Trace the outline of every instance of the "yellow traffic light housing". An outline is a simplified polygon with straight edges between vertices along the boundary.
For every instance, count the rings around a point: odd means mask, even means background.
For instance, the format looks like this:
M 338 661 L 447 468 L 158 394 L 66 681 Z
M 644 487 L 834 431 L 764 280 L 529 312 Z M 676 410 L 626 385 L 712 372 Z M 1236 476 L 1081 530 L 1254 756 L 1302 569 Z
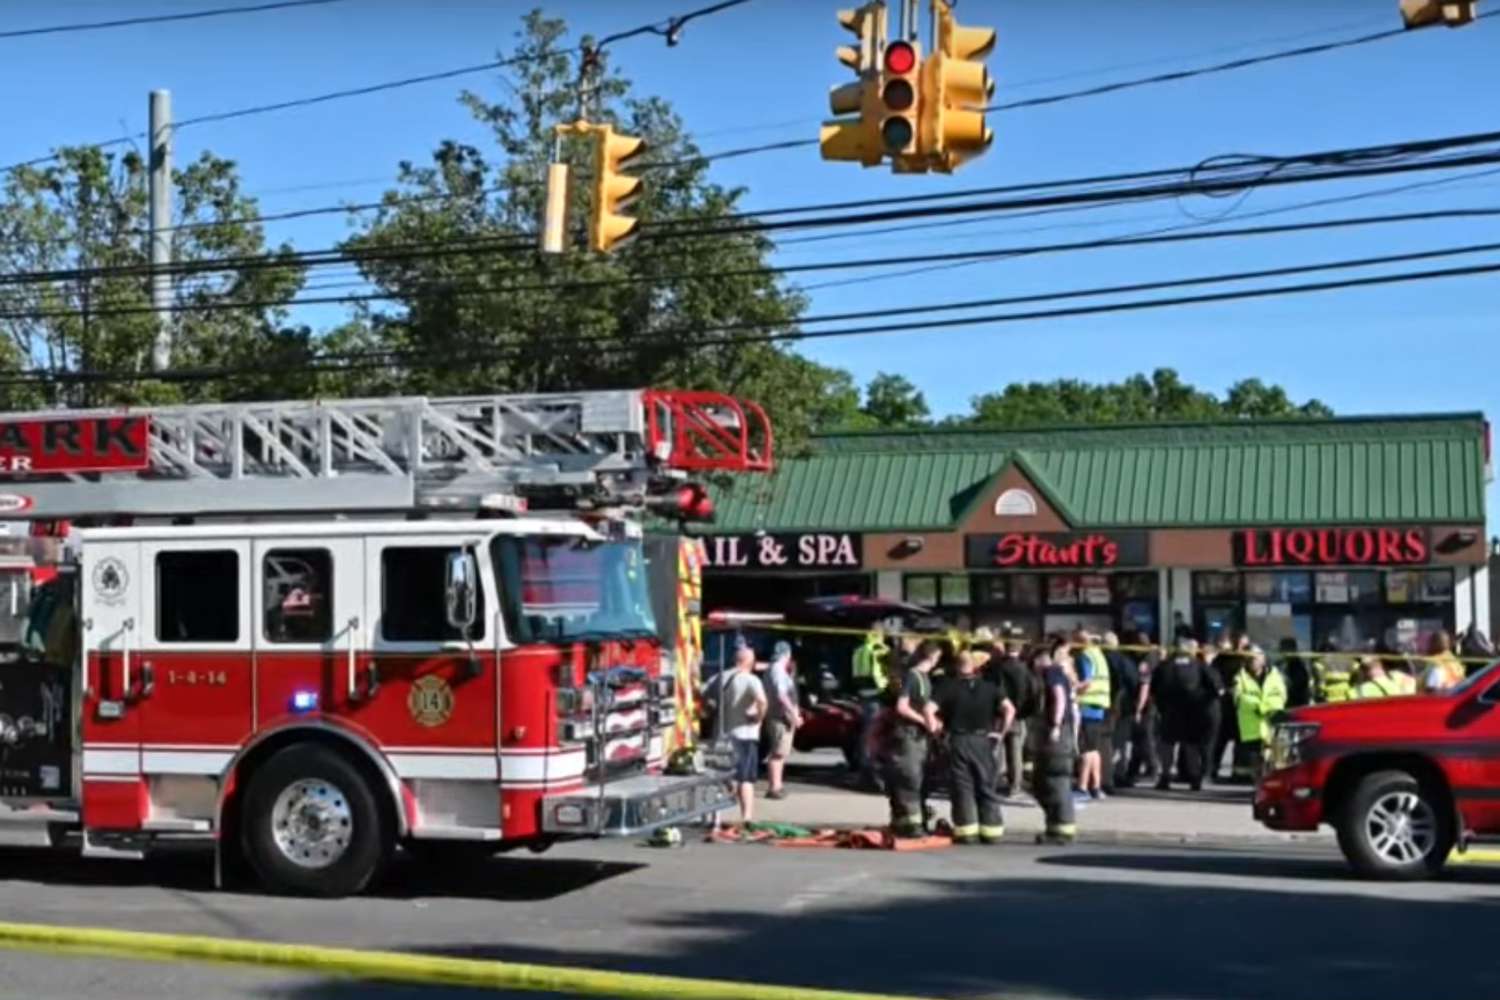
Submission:
M 985 110 L 995 88 L 982 61 L 991 53 L 997 41 L 994 28 L 961 26 L 957 23 L 947 0 L 931 0 L 935 24 L 934 50 L 923 68 L 924 99 L 922 105 L 920 144 L 932 167 L 942 172 L 951 172 L 963 163 L 983 153 L 993 141 L 993 135 L 985 122 Z
M 830 109 L 835 116 L 847 116 L 824 122 L 820 130 L 820 151 L 823 159 L 861 162 L 865 166 L 880 165 L 883 155 L 879 132 L 878 54 L 884 45 L 887 32 L 887 11 L 883 2 L 870 2 L 861 7 L 838 11 L 839 24 L 858 38 L 858 44 L 842 46 L 835 51 L 838 60 L 857 74 L 856 80 L 831 89 L 829 96 Z
M 1415 29 L 1442 23 L 1449 27 L 1460 27 L 1473 21 L 1476 16 L 1477 0 L 1461 0 L 1457 2 L 1450 0 L 1400 0 L 1400 10 L 1406 29 Z
M 595 146 L 595 178 L 589 228 L 590 248 L 597 252 L 608 253 L 622 246 L 637 234 L 641 220 L 621 214 L 638 199 L 643 188 L 643 179 L 620 173 L 647 151 L 644 139 L 615 132 L 611 125 L 591 125 Z
M 887 44 L 882 53 L 879 79 L 880 135 L 882 149 L 900 167 L 903 161 L 916 156 L 923 149 L 919 129 L 919 113 L 922 97 L 921 77 L 922 65 L 919 46 L 913 42 L 898 39 Z

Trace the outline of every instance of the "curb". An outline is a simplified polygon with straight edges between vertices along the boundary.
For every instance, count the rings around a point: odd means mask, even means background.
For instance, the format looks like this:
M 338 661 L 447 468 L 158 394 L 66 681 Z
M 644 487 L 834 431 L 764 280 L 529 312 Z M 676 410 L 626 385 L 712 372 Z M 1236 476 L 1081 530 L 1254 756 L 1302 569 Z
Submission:
M 316 946 L 34 924 L 0 923 L 0 947 L 84 956 L 179 962 L 183 961 L 265 967 L 376 981 L 643 1000 L 668 997 L 674 1000 L 922 1000 L 914 998 L 701 979 Z

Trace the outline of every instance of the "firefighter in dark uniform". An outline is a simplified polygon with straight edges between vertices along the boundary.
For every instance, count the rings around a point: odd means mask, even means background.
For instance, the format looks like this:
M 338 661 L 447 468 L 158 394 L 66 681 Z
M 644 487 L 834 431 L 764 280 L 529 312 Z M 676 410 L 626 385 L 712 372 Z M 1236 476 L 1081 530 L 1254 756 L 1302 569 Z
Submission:
M 955 665 L 957 675 L 939 687 L 936 696 L 937 711 L 947 737 L 953 834 L 955 844 L 997 843 L 1004 834 L 1004 826 L 995 774 L 997 769 L 993 742 L 1003 736 L 1015 719 L 1015 708 L 999 687 L 979 674 L 981 657 L 970 651 L 959 652 Z
M 1032 664 L 1044 686 L 1043 711 L 1036 724 L 1033 740 L 1034 761 L 1033 772 L 1034 794 L 1045 815 L 1045 831 L 1036 838 L 1038 843 L 1071 844 L 1077 835 L 1072 780 L 1076 756 L 1076 735 L 1073 685 L 1066 668 L 1072 657 L 1066 641 L 1036 654 Z
M 917 837 L 925 834 L 930 819 L 927 798 L 928 785 L 926 764 L 930 748 L 930 740 L 941 728 L 934 701 L 931 674 L 943 652 L 938 644 L 929 640 L 920 644 L 906 667 L 895 707 L 893 732 L 888 756 L 886 781 L 890 803 L 892 832 L 899 837 Z

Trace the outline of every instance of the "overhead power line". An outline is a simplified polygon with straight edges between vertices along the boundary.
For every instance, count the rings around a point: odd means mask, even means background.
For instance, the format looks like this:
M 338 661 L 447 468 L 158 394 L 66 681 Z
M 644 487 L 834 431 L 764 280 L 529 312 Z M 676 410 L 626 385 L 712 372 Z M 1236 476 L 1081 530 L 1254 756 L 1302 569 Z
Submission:
M 35 28 L 0 31 L 0 40 L 71 33 L 228 16 L 315 6 L 344 2 L 344 0 L 283 0 L 278 2 L 150 16 L 141 16 L 104 21 L 73 23 Z
M 1238 70 L 1264 64 L 1360 46 L 1412 34 L 1407 28 L 1396 28 L 1340 40 L 1310 45 L 1231 60 L 1208 66 L 1163 73 L 1055 94 L 991 105 L 985 111 L 1002 112 L 1060 103 L 1127 90 Z M 1492 11 L 1476 16 L 1475 21 L 1496 16 L 1500 11 Z
M 581 45 L 569 48 L 515 57 L 303 97 L 184 118 L 173 124 L 176 129 L 304 107 L 500 69 L 561 54 L 582 54 Z M 750 0 L 728 0 L 659 21 L 618 32 L 600 39 L 590 51 L 597 52 L 610 44 L 644 34 L 659 34 L 671 38 L 682 30 L 682 26 L 693 20 L 750 2 Z M 104 147 L 131 142 L 144 137 L 144 132 L 83 145 Z M 0 173 L 55 160 L 57 156 L 51 155 L 0 167 Z M 305 2 L 333 3 L 341 0 L 301 0 Z M 291 2 L 277 6 L 295 6 Z
M 646 279 L 626 277 L 515 285 L 453 281 L 424 283 L 394 291 L 365 292 L 271 300 L 218 300 L 172 303 L 168 308 L 173 312 L 206 313 L 237 310 L 392 301 L 442 294 L 464 297 L 502 296 L 526 292 L 563 293 L 596 288 L 751 277 L 765 273 L 789 274 L 907 266 L 919 262 L 977 261 L 1129 247 L 1248 238 L 1335 229 L 1461 218 L 1500 218 L 1500 207 L 1438 210 L 1204 231 L 1175 232 L 916 255 L 904 255 L 806 263 L 763 268 L 746 268 L 660 274 Z M 0 311 L 0 321 L 75 318 L 83 315 L 77 308 Z M 157 312 L 151 305 L 110 305 L 98 301 L 87 313 L 92 319 Z M 0 277 L 0 286 L 12 282 Z
M 734 345 L 937 330 L 1138 311 L 1294 295 L 1500 273 L 1500 261 L 1467 266 L 1226 291 L 1040 310 L 813 331 L 793 330 L 693 341 L 694 349 Z M 304 370 L 315 373 L 341 373 L 398 368 L 443 368 L 503 360 L 536 353 L 537 345 L 516 344 L 491 352 L 473 352 L 439 357 L 427 352 L 369 352 L 313 356 Z M 166 370 L 161 372 L 99 372 L 35 371 L 0 378 L 0 384 L 99 383 L 158 381 L 199 381 L 284 372 L 285 364 L 278 365 Z M 1276 273 L 1287 274 L 1344 267 L 1370 266 L 1371 262 L 1478 251 L 1472 247 L 1340 262 L 1331 262 L 1267 271 L 1200 277 L 1109 288 L 1080 289 L 993 301 L 1032 302 L 1117 293 L 1121 290 L 1140 290 L 1187 286 L 1208 281 L 1240 281 Z M 614 353 L 682 347 L 682 340 L 658 337 L 605 344 L 595 337 L 549 338 L 544 345 L 549 352 L 587 344 L 592 351 Z M 925 307 L 938 312 L 944 304 Z

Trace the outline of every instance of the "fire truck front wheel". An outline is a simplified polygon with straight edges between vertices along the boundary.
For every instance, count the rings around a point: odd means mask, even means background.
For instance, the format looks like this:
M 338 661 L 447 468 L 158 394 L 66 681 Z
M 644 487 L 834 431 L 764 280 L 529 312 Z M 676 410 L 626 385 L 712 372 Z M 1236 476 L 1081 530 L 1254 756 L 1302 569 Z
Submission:
M 393 839 L 368 782 L 351 762 L 332 748 L 312 743 L 289 746 L 265 762 L 251 777 L 244 801 L 242 831 L 245 853 L 263 884 L 274 892 L 336 898 L 361 892 L 374 877 L 391 854 Z

